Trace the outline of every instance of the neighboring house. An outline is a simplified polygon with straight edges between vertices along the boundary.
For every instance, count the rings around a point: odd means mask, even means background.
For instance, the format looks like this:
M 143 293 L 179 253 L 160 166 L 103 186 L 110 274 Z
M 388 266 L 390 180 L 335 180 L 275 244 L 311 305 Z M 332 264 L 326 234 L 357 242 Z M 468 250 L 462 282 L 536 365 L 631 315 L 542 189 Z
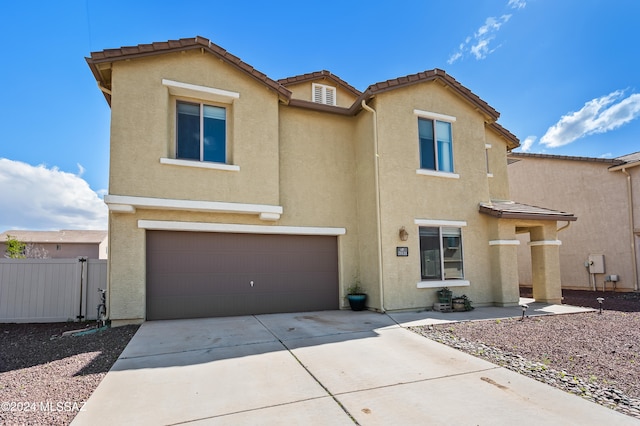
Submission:
M 368 294 L 368 309 L 380 311 L 417 310 L 433 306 L 438 288 L 446 286 L 466 295 L 477 305 L 513 305 L 519 302 L 516 231 L 529 231 L 535 243 L 531 256 L 536 266 L 534 297 L 554 303 L 561 300 L 557 232 L 557 220 L 575 220 L 571 214 L 508 202 L 507 152 L 519 145 L 518 139 L 496 122 L 500 113 L 439 68 L 374 84 L 361 92 L 326 70 L 275 81 L 203 37 L 198 37 L 94 52 L 87 61 L 111 109 L 110 184 L 105 200 L 110 212 L 109 315 L 115 325 L 146 320 L 338 309 L 346 307 L 345 290 L 354 279 L 360 279 Z
M 574 212 L 581 219 L 560 232 L 561 279 L 563 289 L 614 289 L 622 291 L 638 291 L 638 247 L 640 240 L 640 167 L 640 152 L 612 159 L 520 153 L 510 153 L 508 170 L 511 196 L 524 202 L 534 204 L 542 203 L 551 207 Z M 527 245 L 521 245 L 518 259 L 522 285 L 531 285 L 531 265 L 528 261 Z
M 108 255 L 107 251 L 108 233 L 106 230 L 70 230 L 48 231 L 9 230 L 0 234 L 0 252 L 4 254 L 6 250 L 5 243 L 8 235 L 26 244 L 32 244 L 37 248 L 46 249 L 47 257 L 54 259 L 84 257 L 96 259 L 107 259 Z

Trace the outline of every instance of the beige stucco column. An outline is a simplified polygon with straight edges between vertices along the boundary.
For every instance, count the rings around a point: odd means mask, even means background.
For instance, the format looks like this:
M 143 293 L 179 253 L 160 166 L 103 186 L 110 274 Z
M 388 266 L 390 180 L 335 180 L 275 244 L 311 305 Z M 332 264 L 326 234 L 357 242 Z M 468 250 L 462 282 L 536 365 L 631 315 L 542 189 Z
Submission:
M 559 248 L 561 243 L 557 238 L 557 233 L 556 222 L 550 222 L 542 225 L 530 228 L 531 241 L 529 243 L 531 249 L 532 271 L 533 297 L 538 302 L 560 304 L 562 299 L 560 267 Z
M 513 222 L 508 220 L 495 220 L 492 232 L 492 238 L 489 242 L 489 246 L 492 270 L 493 290 L 493 294 L 494 303 L 498 306 L 516 306 L 519 302 L 519 282 L 517 256 L 517 249 L 519 242 L 515 236 L 515 226 Z

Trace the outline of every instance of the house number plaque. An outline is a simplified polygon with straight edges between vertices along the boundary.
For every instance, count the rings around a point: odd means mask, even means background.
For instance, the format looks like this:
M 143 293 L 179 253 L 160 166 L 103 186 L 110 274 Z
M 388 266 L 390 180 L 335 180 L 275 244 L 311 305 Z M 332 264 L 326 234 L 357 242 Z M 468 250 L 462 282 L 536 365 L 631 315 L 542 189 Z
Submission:
M 397 252 L 397 256 L 402 257 L 407 257 L 408 255 L 408 247 L 398 247 L 396 248 Z

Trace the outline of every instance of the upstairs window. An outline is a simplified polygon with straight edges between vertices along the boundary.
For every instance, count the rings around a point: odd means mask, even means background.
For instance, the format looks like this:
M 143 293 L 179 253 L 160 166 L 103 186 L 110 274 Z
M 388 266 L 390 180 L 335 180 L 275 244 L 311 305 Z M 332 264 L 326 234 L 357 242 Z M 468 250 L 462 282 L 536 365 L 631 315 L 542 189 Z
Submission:
M 421 278 L 424 280 L 459 280 L 464 279 L 461 237 L 461 229 L 452 227 L 419 227 L 420 246 Z
M 181 159 L 225 163 L 226 159 L 226 108 L 199 103 L 192 103 L 177 101 L 177 134 L 176 158 Z
M 313 102 L 318 103 L 335 106 L 336 104 L 336 88 L 331 86 L 314 83 L 312 85 L 312 96 Z
M 450 122 L 430 119 L 419 117 L 418 122 L 420 153 L 420 168 L 430 170 L 453 173 L 452 127 Z

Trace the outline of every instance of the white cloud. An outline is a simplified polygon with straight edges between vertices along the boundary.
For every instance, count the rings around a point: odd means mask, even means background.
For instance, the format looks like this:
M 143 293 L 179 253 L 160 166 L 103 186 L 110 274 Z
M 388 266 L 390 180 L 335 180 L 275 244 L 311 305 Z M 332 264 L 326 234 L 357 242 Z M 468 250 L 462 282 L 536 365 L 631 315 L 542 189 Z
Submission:
M 530 151 L 531 148 L 535 142 L 537 138 L 536 136 L 529 136 L 525 138 L 525 139 L 522 143 L 520 149 L 521 147 L 522 152 L 526 152 Z
M 43 165 L 34 166 L 21 162 L 0 158 L 0 198 L 2 205 L 0 212 L 0 230 L 17 229 L 47 230 L 68 229 L 107 229 L 107 207 L 100 198 L 79 175 L 61 171 L 57 167 L 49 168 Z M 79 174 L 85 169 L 79 165 Z
M 608 158 L 612 158 L 613 156 L 614 155 L 610 152 L 602 154 L 598 157 L 600 158 L 604 158 L 602 159 Z
M 565 115 L 554 125 L 548 129 L 544 136 L 540 139 L 540 143 L 550 148 L 560 147 L 588 135 L 608 132 L 618 128 L 640 116 L 640 94 L 636 93 L 624 98 L 624 91 L 619 90 L 606 95 L 589 101 L 578 111 Z
M 464 42 L 459 45 L 458 50 L 449 56 L 447 63 L 452 64 L 461 59 L 467 54 L 471 54 L 478 60 L 484 59 L 501 46 L 491 47 L 491 43 L 496 37 L 497 32 L 501 29 L 502 25 L 509 21 L 512 16 L 511 14 L 505 14 L 499 17 L 489 17 L 485 19 L 485 23 L 471 36 L 467 36 Z M 514 9 L 521 9 L 526 6 L 526 2 L 522 0 L 509 0 L 507 7 Z

